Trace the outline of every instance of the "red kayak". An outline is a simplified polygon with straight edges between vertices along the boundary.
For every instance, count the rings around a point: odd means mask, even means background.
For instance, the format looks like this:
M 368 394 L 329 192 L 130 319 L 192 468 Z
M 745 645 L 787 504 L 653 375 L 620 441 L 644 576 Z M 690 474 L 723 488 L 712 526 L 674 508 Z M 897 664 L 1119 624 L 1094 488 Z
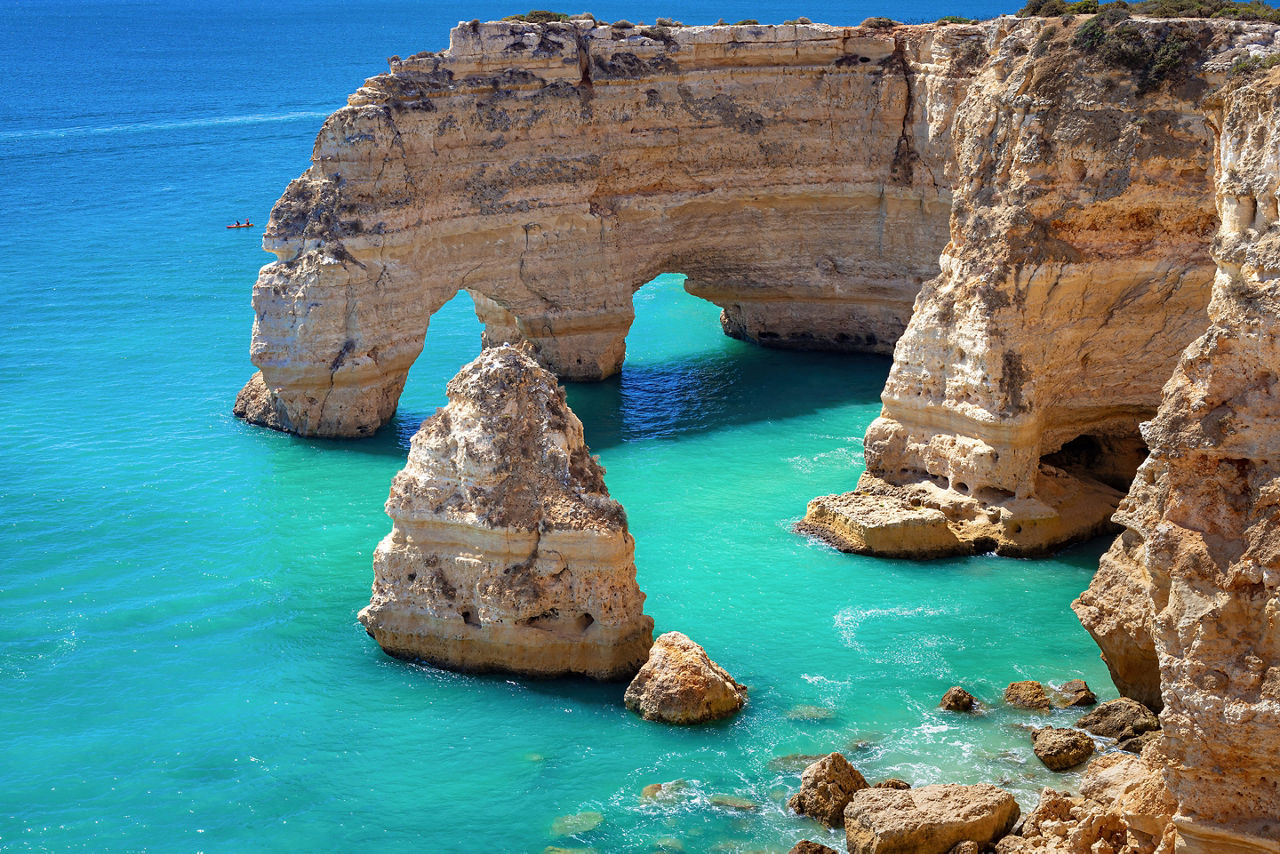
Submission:
M 229 229 L 233 229 L 253 227 L 254 223 L 246 223 L 242 224 L 227 225 L 226 228 Z

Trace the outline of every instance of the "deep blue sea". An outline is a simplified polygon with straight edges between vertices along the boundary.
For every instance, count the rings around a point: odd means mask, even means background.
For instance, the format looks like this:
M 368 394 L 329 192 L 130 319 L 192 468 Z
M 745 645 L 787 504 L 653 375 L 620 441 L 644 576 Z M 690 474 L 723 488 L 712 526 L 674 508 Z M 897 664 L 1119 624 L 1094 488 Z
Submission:
M 261 264 L 260 230 L 225 231 L 235 218 L 262 224 L 288 181 L 304 170 L 321 120 L 392 55 L 445 47 L 453 23 L 526 10 L 490 2 L 20 2 L 2 0 L 0 14 L 0 753 L 0 847 L 5 850 L 182 851 L 322 850 L 542 852 L 547 846 L 602 851 L 785 851 L 803 835 L 830 842 L 840 837 L 785 811 L 802 763 L 778 757 L 843 750 L 871 780 L 1000 782 L 1030 804 L 1040 785 L 1071 785 L 1032 759 L 1025 716 L 998 709 L 974 720 L 936 712 L 937 698 L 955 682 L 992 701 L 1009 680 L 1086 678 L 1105 696 L 1115 696 L 1093 645 L 1067 607 L 1089 580 L 1101 542 L 1040 562 L 986 557 L 920 564 L 845 556 L 788 532 L 811 496 L 851 488 L 863 466 L 860 437 L 877 411 L 888 359 L 766 351 L 722 336 L 715 307 L 686 295 L 673 274 L 641 289 L 622 376 L 568 391 L 636 536 L 639 579 L 659 631 L 684 630 L 752 691 L 746 712 L 722 725 L 680 730 L 640 721 L 621 707 L 622 685 L 463 676 L 386 658 L 354 619 L 370 595 L 372 549 L 391 526 L 381 507 L 416 425 L 444 401 L 444 382 L 479 350 L 479 327 L 464 293 L 436 316 L 394 423 L 369 441 L 309 441 L 243 425 L 229 415 L 234 395 L 249 376 L 250 289 Z M 1012 4 L 910 0 L 890 5 L 782 2 L 658 3 L 593 3 L 602 19 L 788 19 L 854 23 L 876 13 L 910 21 L 1012 11 Z M 685 779 L 683 795 L 658 804 L 639 798 L 646 783 Z M 717 807 L 715 795 L 745 797 L 755 809 Z M 585 812 L 574 833 L 556 819 Z

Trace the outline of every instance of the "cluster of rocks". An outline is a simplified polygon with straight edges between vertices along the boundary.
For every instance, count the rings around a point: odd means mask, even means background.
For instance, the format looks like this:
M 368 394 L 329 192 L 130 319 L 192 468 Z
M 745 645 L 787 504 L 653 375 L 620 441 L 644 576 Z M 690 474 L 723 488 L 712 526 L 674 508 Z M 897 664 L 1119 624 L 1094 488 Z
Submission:
M 1091 735 L 1113 740 L 1118 748 L 1137 754 L 1157 736 L 1160 726 L 1158 718 L 1150 709 L 1126 697 L 1101 704 L 1078 719 L 1074 728 L 1048 726 L 1032 728 L 1031 733 L 1033 753 L 1044 765 L 1055 772 L 1067 771 L 1080 766 L 1095 753 L 1095 743 Z M 1097 706 L 1097 697 L 1083 680 L 1072 679 L 1057 687 L 1052 698 L 1042 683 L 1032 680 L 1014 681 L 1003 691 L 1003 702 L 1012 707 L 1047 713 L 1056 708 Z M 945 711 L 974 712 L 982 709 L 979 701 L 961 686 L 954 686 L 945 693 L 938 706 Z

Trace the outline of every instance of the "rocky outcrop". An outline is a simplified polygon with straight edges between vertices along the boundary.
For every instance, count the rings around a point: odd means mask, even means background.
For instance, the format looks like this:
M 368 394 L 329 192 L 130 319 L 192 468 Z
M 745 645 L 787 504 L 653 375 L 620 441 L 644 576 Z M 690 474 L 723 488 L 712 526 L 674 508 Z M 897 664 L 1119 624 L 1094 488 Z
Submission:
M 1074 679 L 1066 682 L 1057 688 L 1062 705 L 1069 707 L 1078 707 L 1091 706 L 1097 703 L 1096 696 L 1084 680 Z
M 836 850 L 825 845 L 808 840 L 800 840 L 787 854 L 840 854 Z
M 241 407 L 242 418 L 305 435 L 367 436 L 390 417 L 434 312 L 461 289 L 473 295 L 487 343 L 529 340 L 542 362 L 567 379 L 598 379 L 617 371 L 623 360 L 634 291 L 663 270 L 686 273 L 686 289 L 721 306 L 725 332 L 772 346 L 889 352 L 906 325 L 922 282 L 936 274 L 952 204 L 943 161 L 950 156 L 948 115 L 1004 25 L 874 28 L 803 25 L 623 29 L 577 23 L 472 22 L 453 29 L 448 51 L 390 60 L 390 73 L 371 78 L 323 125 L 307 172 L 290 185 L 272 212 L 263 243 L 279 260 L 263 268 L 254 289 L 255 324 L 250 356 L 261 372 L 257 407 Z
M 1203 330 L 1214 268 L 1208 254 L 1217 219 L 1213 199 L 1213 132 L 1200 107 L 1206 88 L 1225 79 L 1223 54 L 1246 40 L 1274 41 L 1276 26 L 1144 21 L 1126 23 L 1129 36 L 1158 49 L 1180 51 L 1179 74 L 1160 82 L 1118 67 L 1074 44 L 1085 19 L 1045 29 L 1014 27 L 1001 39 L 955 109 L 947 177 L 954 199 L 949 242 L 941 255 L 941 273 L 924 285 L 882 396 L 884 410 L 865 435 L 866 470 L 852 499 L 820 498 L 810 505 L 805 528 L 850 551 L 923 557 L 979 551 L 1032 556 L 1112 529 L 1111 515 L 1145 453 L 1137 424 L 1153 414 L 1181 349 Z
M 1004 701 L 1010 705 L 1031 710 L 1048 712 L 1053 708 L 1043 685 L 1037 681 L 1031 680 L 1024 680 L 1010 683 L 1006 688 L 1003 694 Z
M 1093 741 L 1088 734 L 1073 729 L 1046 727 L 1032 730 L 1033 753 L 1051 770 L 1058 772 L 1069 770 L 1082 764 L 1092 756 L 1095 749 Z
M 1176 806 L 1163 784 L 1158 769 L 1138 757 L 1113 752 L 1097 758 L 1089 766 L 1081 782 L 1081 794 L 1075 795 L 1044 788 L 1037 807 L 1026 816 L 1016 834 L 1005 837 L 996 846 L 997 854 L 1095 854 L 1103 851 L 1120 854 L 1172 854 L 1172 816 Z
M 467 671 L 497 670 L 540 676 L 579 674 L 602 679 L 630 678 L 644 662 L 652 642 L 652 620 L 643 614 L 644 595 L 637 586 L 633 544 L 622 507 L 609 497 L 600 466 L 584 444 L 581 423 L 568 407 L 555 378 L 525 353 L 511 346 L 487 350 L 448 383 L 448 405 L 426 420 L 412 440 L 407 464 L 393 481 L 386 508 L 395 525 L 375 550 L 372 601 L 358 616 L 370 634 L 389 654 Z
M 728 717 L 739 711 L 746 702 L 747 689 L 709 658 L 703 648 L 681 632 L 666 632 L 654 641 L 648 658 L 626 690 L 624 700 L 626 707 L 646 719 L 676 724 L 695 724 Z
M 943 710 L 963 712 L 974 712 L 976 701 L 972 694 L 959 686 L 954 686 L 947 691 L 942 698 L 939 705 Z
M 1218 130 L 1216 182 L 1221 225 L 1213 248 L 1217 266 L 1207 331 L 1187 348 L 1166 387 L 1159 413 L 1142 429 L 1150 451 L 1116 517 L 1127 528 L 1125 554 L 1131 557 L 1151 603 L 1151 635 L 1163 696 L 1163 776 L 1178 805 L 1179 851 L 1280 851 L 1280 568 L 1280 346 L 1280 71 L 1231 87 L 1210 102 L 1211 119 Z
M 1159 720 L 1151 710 L 1134 700 L 1127 698 L 1120 698 L 1102 704 L 1077 720 L 1076 726 L 1096 735 L 1119 740 L 1132 738 L 1160 728 Z
M 788 805 L 795 812 L 815 818 L 829 827 L 842 827 L 844 809 L 855 792 L 868 788 L 868 783 L 860 772 L 841 754 L 833 752 L 807 767 L 802 774 L 800 791 L 789 800 Z
M 855 794 L 846 808 L 844 820 L 849 854 L 945 854 L 962 841 L 972 841 L 984 846 L 1003 837 L 1018 818 L 1019 808 L 1011 793 L 987 784 L 974 785 L 936 784 L 908 790 L 866 788 Z

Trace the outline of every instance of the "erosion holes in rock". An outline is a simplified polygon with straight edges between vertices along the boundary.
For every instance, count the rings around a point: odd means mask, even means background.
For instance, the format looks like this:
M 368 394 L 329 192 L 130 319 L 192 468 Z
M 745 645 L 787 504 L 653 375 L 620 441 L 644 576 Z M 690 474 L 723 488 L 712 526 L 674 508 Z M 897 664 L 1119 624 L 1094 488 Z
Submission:
M 470 626 L 479 627 L 482 625 L 478 618 L 470 610 L 466 610 L 459 613 L 465 624 Z

